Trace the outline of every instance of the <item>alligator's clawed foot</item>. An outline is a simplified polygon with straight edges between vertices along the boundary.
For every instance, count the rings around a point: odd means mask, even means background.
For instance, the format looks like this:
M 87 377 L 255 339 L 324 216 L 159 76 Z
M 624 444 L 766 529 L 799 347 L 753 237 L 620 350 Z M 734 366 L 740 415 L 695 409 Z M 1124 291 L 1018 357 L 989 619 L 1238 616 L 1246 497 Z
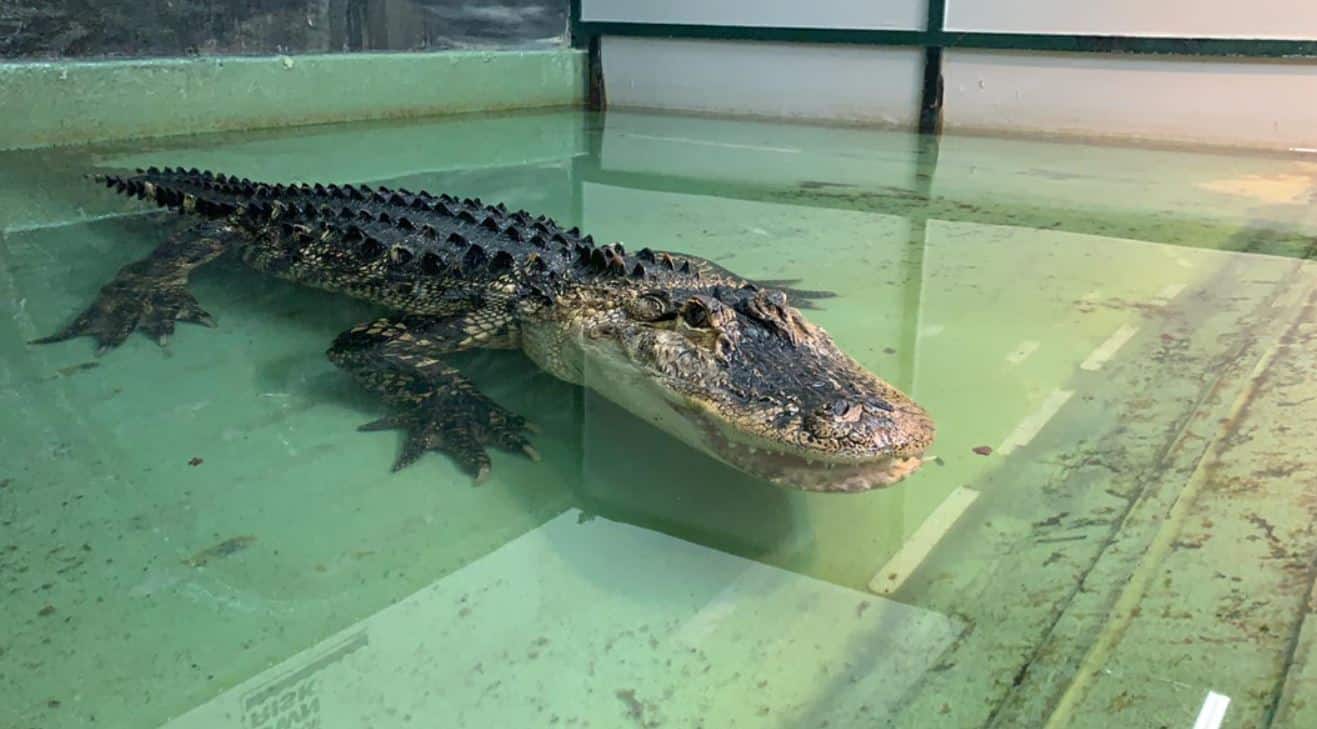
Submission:
M 174 331 L 176 320 L 214 327 L 215 321 L 180 283 L 122 275 L 103 287 L 95 302 L 57 333 L 31 342 L 36 345 L 57 342 L 81 336 L 92 336 L 98 343 L 97 355 L 101 355 L 123 343 L 136 328 L 163 346 Z
M 392 470 L 397 471 L 411 464 L 427 451 L 446 452 L 480 484 L 488 477 L 491 465 L 486 446 L 492 445 L 510 451 L 519 451 L 537 462 L 540 457 L 527 438 L 530 428 L 523 418 L 503 408 L 479 393 L 467 388 L 458 387 L 438 390 L 410 404 L 399 406 L 402 411 L 358 427 L 363 431 L 402 429 L 407 430 L 407 437 Z

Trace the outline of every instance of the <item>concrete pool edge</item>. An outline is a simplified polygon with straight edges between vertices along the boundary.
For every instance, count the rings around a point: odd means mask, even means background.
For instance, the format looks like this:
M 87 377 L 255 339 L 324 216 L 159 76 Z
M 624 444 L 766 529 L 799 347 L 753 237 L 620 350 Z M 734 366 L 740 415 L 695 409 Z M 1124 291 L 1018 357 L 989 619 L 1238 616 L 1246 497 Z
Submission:
M 58 146 L 126 139 L 350 121 L 429 116 L 466 112 L 578 105 L 584 94 L 584 53 L 566 48 L 543 51 L 470 51 L 430 53 L 339 54 L 256 57 L 221 57 L 84 62 L 0 63 L 0 106 L 10 110 L 0 142 L 0 150 Z

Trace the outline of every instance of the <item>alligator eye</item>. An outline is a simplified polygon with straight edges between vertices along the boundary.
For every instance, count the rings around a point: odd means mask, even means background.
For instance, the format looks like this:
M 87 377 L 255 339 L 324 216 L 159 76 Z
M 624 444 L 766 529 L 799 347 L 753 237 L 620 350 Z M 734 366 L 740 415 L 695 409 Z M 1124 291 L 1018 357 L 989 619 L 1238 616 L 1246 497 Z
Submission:
M 685 321 L 688 325 L 694 328 L 706 328 L 710 326 L 709 311 L 702 303 L 696 302 L 692 302 L 685 307 L 682 313 Z

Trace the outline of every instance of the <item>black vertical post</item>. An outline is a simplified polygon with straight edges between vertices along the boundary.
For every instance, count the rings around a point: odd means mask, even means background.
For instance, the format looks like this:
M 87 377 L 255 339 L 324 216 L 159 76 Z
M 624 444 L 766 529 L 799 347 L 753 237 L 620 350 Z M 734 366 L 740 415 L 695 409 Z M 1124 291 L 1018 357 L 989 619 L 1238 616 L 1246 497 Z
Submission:
M 569 0 L 568 25 L 567 32 L 570 46 L 578 49 L 586 47 L 586 38 L 581 27 L 581 0 Z
M 921 134 L 930 135 L 940 134 L 942 123 L 943 84 L 942 71 L 942 47 L 925 47 L 924 52 L 924 71 L 918 129 Z
M 603 111 L 607 106 L 602 64 L 601 44 L 602 38 L 597 35 L 591 35 L 588 45 L 586 100 L 587 108 L 592 111 Z
M 601 38 L 598 34 L 586 31 L 581 20 L 581 0 L 569 0 L 569 26 L 568 31 L 570 43 L 573 48 L 587 50 L 587 59 L 585 70 L 585 107 L 592 111 L 602 111 L 606 105 L 603 78 L 601 52 Z
M 939 134 L 941 130 L 943 93 L 942 56 L 941 36 L 944 28 L 946 0 L 927 0 L 926 34 L 929 39 L 928 44 L 924 49 L 924 69 L 919 120 L 919 131 L 923 134 Z

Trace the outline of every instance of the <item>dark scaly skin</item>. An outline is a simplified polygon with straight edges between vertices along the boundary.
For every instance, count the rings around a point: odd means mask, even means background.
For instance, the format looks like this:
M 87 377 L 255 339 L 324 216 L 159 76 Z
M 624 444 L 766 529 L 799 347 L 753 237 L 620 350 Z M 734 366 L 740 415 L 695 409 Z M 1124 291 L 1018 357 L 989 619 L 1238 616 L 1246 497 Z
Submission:
M 828 293 L 780 288 L 789 281 L 753 282 L 699 257 L 644 249 L 629 255 L 620 243 L 603 246 L 546 218 L 466 199 L 363 186 L 269 184 L 193 170 L 151 168 L 133 175 L 100 178 L 109 187 L 201 219 L 195 228 L 163 244 L 147 258 L 123 268 L 87 310 L 45 343 L 89 334 L 103 351 L 118 346 L 135 327 L 163 342 L 177 321 L 212 323 L 184 287 L 190 272 L 229 250 L 254 269 L 306 285 L 343 293 L 387 307 L 398 314 L 355 327 L 337 338 L 327 356 L 392 407 L 392 413 L 362 429 L 402 428 L 408 433 L 395 469 L 409 465 L 427 450 L 443 451 L 480 479 L 490 471 L 487 445 L 534 455 L 523 419 L 490 401 L 442 357 L 469 348 L 520 348 L 541 367 L 562 379 L 590 386 L 699 449 L 767 480 L 811 490 L 856 491 L 894 483 L 915 470 L 933 435 L 932 421 L 912 400 L 860 366 L 796 310 Z

